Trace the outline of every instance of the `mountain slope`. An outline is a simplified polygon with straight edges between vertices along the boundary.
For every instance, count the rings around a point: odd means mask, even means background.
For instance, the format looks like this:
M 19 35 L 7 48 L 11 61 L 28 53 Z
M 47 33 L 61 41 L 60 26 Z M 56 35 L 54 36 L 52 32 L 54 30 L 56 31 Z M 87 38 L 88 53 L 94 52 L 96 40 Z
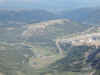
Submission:
M 13 24 L 0 25 L 0 43 L 1 41 L 0 48 L 0 52 L 2 53 L 0 57 L 1 62 L 0 63 L 4 66 L 0 65 L 0 71 L 4 73 L 6 74 L 4 75 L 32 75 L 36 73 L 36 75 L 40 75 L 41 70 L 35 70 L 42 68 L 42 69 L 46 66 L 47 66 L 57 60 L 61 58 L 63 56 L 59 55 L 59 51 L 56 45 L 56 39 L 66 35 L 74 33 L 81 32 L 88 28 L 88 26 L 75 22 L 72 21 L 68 19 L 57 19 L 53 20 L 49 20 L 36 23 L 28 24 L 17 24 L 13 25 Z M 46 62 L 40 62 L 42 61 L 48 61 Z M 5 70 L 6 72 L 2 71 Z M 4 53 L 1 52 L 4 51 Z
M 73 75 L 98 75 L 100 74 L 99 70 L 100 72 L 100 31 L 97 30 L 99 30 L 100 27 L 95 27 L 91 29 L 88 30 L 91 30 L 85 33 L 86 34 L 80 33 L 80 35 L 76 34 L 76 36 L 71 36 L 67 38 L 63 38 L 59 41 L 59 45 L 64 53 L 65 57 L 48 66 L 46 69 L 47 71 L 42 74 L 48 74 L 55 75 L 55 74 L 59 75 L 63 74 L 66 75 L 67 73 L 68 72 L 72 72 L 72 74 Z M 96 29 L 98 32 L 95 32 Z M 70 74 L 71 74 L 71 73 L 68 73 Z

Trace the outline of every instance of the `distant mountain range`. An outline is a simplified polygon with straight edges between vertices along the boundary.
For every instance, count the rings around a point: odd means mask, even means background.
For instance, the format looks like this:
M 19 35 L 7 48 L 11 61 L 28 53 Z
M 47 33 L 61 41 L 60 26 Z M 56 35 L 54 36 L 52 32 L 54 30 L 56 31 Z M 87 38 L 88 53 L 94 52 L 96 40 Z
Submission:
M 63 17 L 71 19 L 75 21 L 80 22 L 84 24 L 92 24 L 90 25 L 100 24 L 100 16 L 99 18 L 100 14 L 100 9 L 95 7 L 91 8 L 82 8 L 70 11 L 65 12 L 64 11 L 62 15 Z
M 56 19 L 61 19 L 65 18 L 70 19 L 70 20 L 79 22 L 85 24 L 96 25 L 100 24 L 100 16 L 99 18 L 100 14 L 100 9 L 95 7 L 91 8 L 93 7 L 89 8 L 81 8 L 73 10 L 69 10 L 69 11 L 66 9 L 65 8 L 62 12 L 60 11 L 55 12 L 56 10 L 55 11 L 53 10 L 48 11 L 48 9 L 43 10 L 41 9 L 0 9 L 0 25 L 7 24 L 11 24 L 9 25 L 14 24 L 26 24 L 37 23 L 42 21 L 46 21 Z
M 11 10 L 9 9 L 0 9 L 0 24 L 25 24 L 26 23 L 27 24 L 36 22 L 45 21 L 52 19 L 55 19 L 56 18 L 55 14 L 52 13 L 45 10 L 37 9 L 14 9 L 16 10 L 12 9 Z

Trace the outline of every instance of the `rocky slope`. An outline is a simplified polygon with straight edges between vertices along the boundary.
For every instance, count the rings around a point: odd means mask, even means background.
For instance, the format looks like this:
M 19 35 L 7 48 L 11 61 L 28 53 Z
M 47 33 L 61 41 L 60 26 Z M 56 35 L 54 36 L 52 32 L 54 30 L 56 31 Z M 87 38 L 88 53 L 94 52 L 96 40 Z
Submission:
M 37 23 L 35 24 L 31 24 L 26 26 L 24 32 L 23 31 L 22 36 L 28 38 L 32 40 L 30 41 L 34 40 L 35 36 L 37 38 L 41 37 L 42 40 L 42 37 L 45 38 L 44 40 L 48 38 L 49 39 L 55 39 L 59 36 L 61 36 L 69 34 L 83 31 L 83 30 L 88 28 L 88 26 L 85 26 L 80 24 L 76 22 L 74 22 L 68 19 L 57 19 L 55 20 L 51 20 L 44 22 Z M 45 36 L 47 37 L 44 37 Z
M 73 72 L 75 73 L 71 75 L 100 75 L 100 71 L 99 73 L 100 69 L 100 32 L 97 32 L 93 31 L 95 32 L 84 34 L 78 35 L 60 39 L 57 45 L 60 45 L 58 46 L 57 46 L 60 51 L 62 55 L 65 55 L 63 59 L 62 57 L 62 59 L 57 61 L 49 66 L 48 67 L 47 72 L 42 73 L 44 74 L 48 74 L 50 73 L 52 75 L 56 75 L 54 74 L 60 75 L 64 73 L 64 72 L 68 73 L 66 72 Z M 89 29 L 91 30 L 95 30 L 97 29 L 95 28 L 99 29 L 99 27 L 94 27 L 95 29 Z M 80 73 L 82 74 L 79 74 Z

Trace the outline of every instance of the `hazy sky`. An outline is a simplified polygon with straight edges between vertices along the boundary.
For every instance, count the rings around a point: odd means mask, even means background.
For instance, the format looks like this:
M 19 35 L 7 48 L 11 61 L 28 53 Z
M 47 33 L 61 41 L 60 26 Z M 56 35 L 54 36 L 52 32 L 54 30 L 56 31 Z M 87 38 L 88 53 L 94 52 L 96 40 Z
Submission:
M 40 8 L 53 7 L 77 7 L 84 6 L 82 7 L 89 6 L 98 6 L 100 4 L 100 0 L 0 0 L 0 7 L 2 8 L 3 7 L 8 8 L 6 7 L 12 8 L 16 7 L 17 8 L 27 8 L 25 7 L 29 8 L 33 8 L 37 7 Z

